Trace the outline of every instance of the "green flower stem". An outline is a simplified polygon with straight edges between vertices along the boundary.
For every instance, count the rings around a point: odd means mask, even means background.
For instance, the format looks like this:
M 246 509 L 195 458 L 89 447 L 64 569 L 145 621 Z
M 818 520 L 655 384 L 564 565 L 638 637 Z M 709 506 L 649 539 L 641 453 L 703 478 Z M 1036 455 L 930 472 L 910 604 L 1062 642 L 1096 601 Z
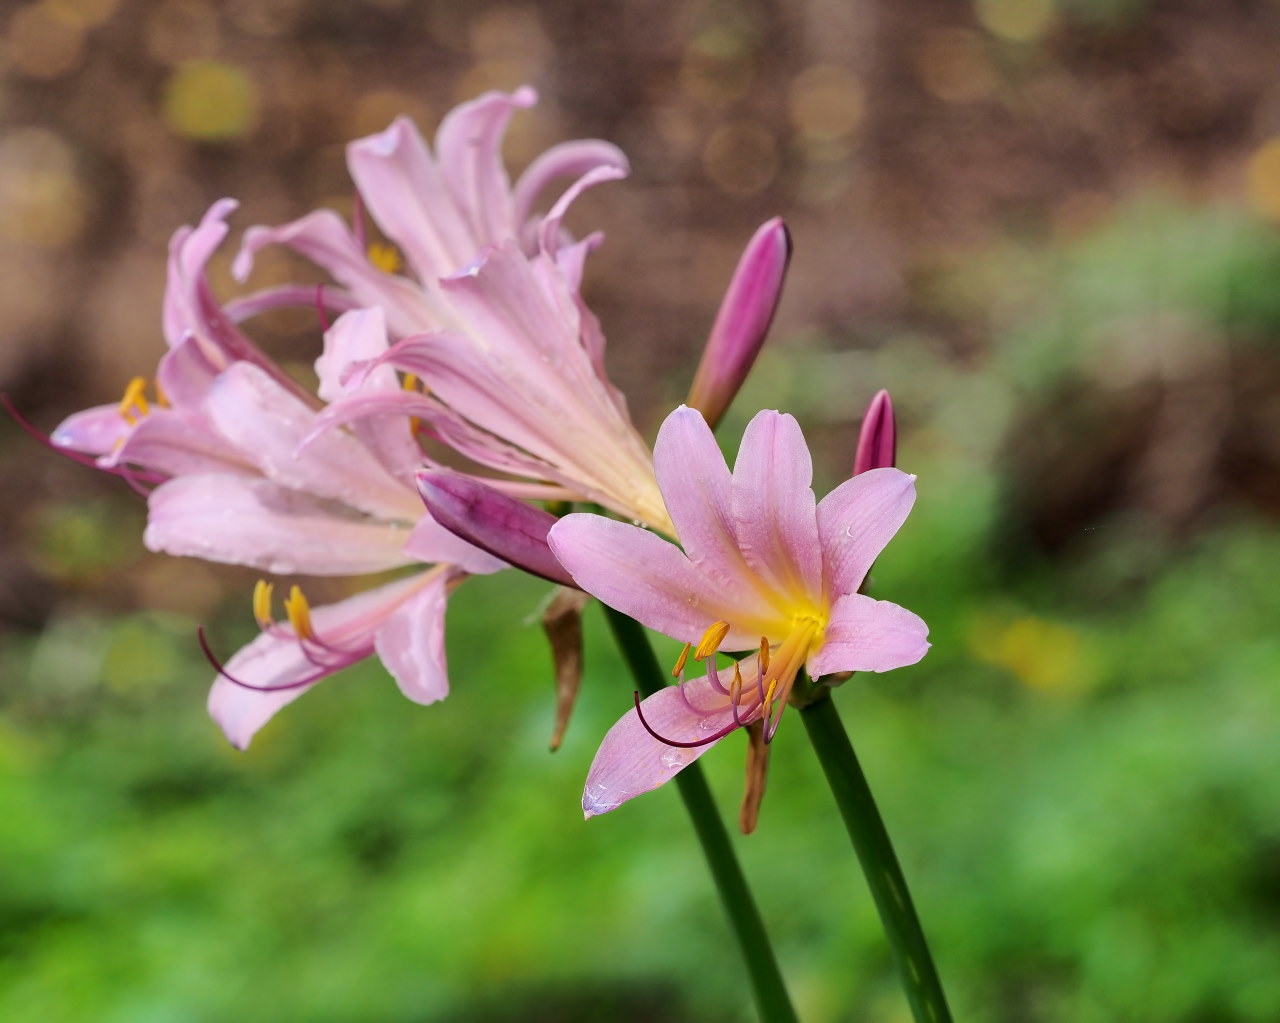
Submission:
M 861 766 L 831 698 L 823 694 L 799 711 L 843 818 L 882 921 L 916 1023 L 951 1023 L 952 1017 L 906 883 Z
M 797 1017 L 791 1003 L 761 916 L 730 841 L 729 834 L 717 809 L 700 764 L 694 762 L 677 774 L 675 780 L 713 876 L 721 901 L 746 963 L 759 1013 L 764 1023 L 796 1023 Z M 626 616 L 605 606 L 605 612 L 612 632 L 641 693 L 647 696 L 659 690 L 665 675 L 655 656 L 642 626 Z

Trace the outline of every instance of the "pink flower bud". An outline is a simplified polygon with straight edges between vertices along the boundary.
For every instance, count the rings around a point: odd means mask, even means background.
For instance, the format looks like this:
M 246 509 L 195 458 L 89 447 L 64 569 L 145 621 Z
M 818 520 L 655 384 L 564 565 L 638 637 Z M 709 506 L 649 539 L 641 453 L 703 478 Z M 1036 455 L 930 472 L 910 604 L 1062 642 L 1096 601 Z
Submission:
M 874 396 L 862 421 L 853 467 L 853 476 L 873 469 L 895 467 L 896 455 L 896 427 L 892 404 L 889 393 L 882 389 Z

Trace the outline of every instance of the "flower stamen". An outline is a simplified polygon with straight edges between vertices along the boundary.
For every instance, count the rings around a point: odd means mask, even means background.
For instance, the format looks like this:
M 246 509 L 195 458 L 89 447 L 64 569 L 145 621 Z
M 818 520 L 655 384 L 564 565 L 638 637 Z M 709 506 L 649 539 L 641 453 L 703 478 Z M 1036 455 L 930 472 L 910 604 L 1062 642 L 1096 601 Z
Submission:
M 303 641 L 309 640 L 318 642 L 312 625 L 309 604 L 301 590 L 297 585 L 292 585 L 288 598 L 284 601 L 284 608 L 290 624 L 298 638 Z M 257 594 L 255 591 L 255 611 Z
M 268 581 L 260 579 L 255 585 L 252 599 L 254 615 L 259 627 L 264 631 L 270 631 L 275 624 L 271 611 L 271 604 L 274 585 Z
M 719 621 L 712 624 L 705 632 L 694 654 L 696 660 L 703 660 L 714 656 L 718 650 L 721 643 L 728 634 L 730 627 L 727 621 Z
M 133 378 L 127 386 L 118 407 L 120 415 L 131 425 L 136 425 L 139 419 L 149 414 L 150 407 L 145 394 L 147 383 L 146 378 L 139 376 Z
M 688 657 L 692 647 L 691 643 L 686 642 L 683 647 L 671 672 L 672 677 L 681 678 L 683 674 Z

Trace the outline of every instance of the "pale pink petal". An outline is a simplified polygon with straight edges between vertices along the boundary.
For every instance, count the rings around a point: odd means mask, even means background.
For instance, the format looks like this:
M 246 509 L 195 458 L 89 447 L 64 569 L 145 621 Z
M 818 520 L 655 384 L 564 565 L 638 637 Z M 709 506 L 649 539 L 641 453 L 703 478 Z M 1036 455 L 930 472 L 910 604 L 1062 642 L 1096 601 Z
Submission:
M 305 451 L 298 452 L 316 424 L 317 413 L 279 387 L 271 378 L 252 365 L 239 363 L 222 373 L 211 390 L 204 406 L 210 420 L 219 432 L 270 479 L 284 486 L 334 500 L 384 519 L 416 522 L 422 511 L 416 493 L 387 473 L 356 438 L 338 429 L 311 438 Z
M 170 345 L 175 345 L 190 333 L 208 337 L 207 309 L 200 293 L 207 263 L 228 233 L 227 218 L 239 205 L 234 199 L 225 198 L 213 203 L 197 227 L 183 226 L 173 236 L 169 246 L 168 276 L 163 302 L 162 319 L 165 337 Z
M 426 573 L 430 580 L 421 590 L 397 608 L 377 631 L 375 639 L 376 652 L 404 695 L 415 703 L 430 704 L 443 699 L 449 692 L 445 651 L 445 614 L 449 584 L 453 575 L 449 570 Z
M 770 617 L 770 601 L 774 596 L 744 562 L 734 530 L 732 478 L 716 440 L 699 411 L 682 406 L 666 418 L 654 444 L 654 461 L 659 487 L 685 553 L 701 574 L 750 610 L 752 618 Z
M 540 248 L 545 255 L 552 256 L 561 248 L 564 241 L 562 222 L 571 204 L 585 191 L 594 185 L 625 178 L 627 173 L 625 169 L 609 166 L 599 166 L 586 173 L 568 189 L 557 201 L 547 215 L 538 231 Z
M 675 747 L 659 741 L 645 728 L 634 706 L 607 733 L 590 767 L 583 795 L 583 811 L 586 818 L 609 812 L 628 800 L 662 785 L 716 744 L 719 739 L 694 747 Z M 689 680 L 682 693 L 679 686 L 670 686 L 644 699 L 641 705 L 645 722 L 661 736 L 680 742 L 703 740 L 734 724 L 733 714 L 727 698 L 716 692 L 705 678 Z
M 190 411 L 156 408 L 140 420 L 121 445 L 99 461 L 104 469 L 124 464 L 137 466 L 172 476 L 194 473 L 253 473 L 253 466 L 199 415 Z
M 489 244 L 518 236 L 509 181 L 501 152 L 501 143 L 511 116 L 516 110 L 529 108 L 536 103 L 537 93 L 526 85 L 511 94 L 490 92 L 455 108 L 446 115 L 437 131 L 435 149 L 441 171 L 475 240 L 481 244 Z
M 262 634 L 232 657 L 224 666 L 227 675 L 255 687 L 275 687 L 275 692 L 261 692 L 238 685 L 221 675 L 215 680 L 208 697 L 208 712 L 234 746 L 245 750 L 254 734 L 282 707 L 293 701 L 329 674 L 304 653 L 297 639 L 283 626 L 278 632 Z M 333 670 L 348 666 L 374 653 L 374 635 L 400 606 L 436 578 L 429 572 L 358 594 L 337 603 L 311 609 L 312 624 L 321 641 L 347 652 L 333 659 Z M 315 678 L 312 684 L 297 684 Z
M 453 564 L 474 575 L 490 574 L 510 567 L 507 563 L 460 538 L 438 523 L 424 510 L 420 521 L 416 524 L 404 546 L 405 554 L 425 563 L 444 563 Z
M 733 503 L 734 529 L 744 560 L 769 587 L 793 598 L 805 595 L 815 597 L 821 593 L 822 553 L 819 544 L 811 458 L 797 421 L 790 415 L 768 410 L 759 412 L 746 427 L 733 473 Z
M 410 563 L 402 548 L 409 531 L 367 519 L 335 517 L 330 504 L 263 479 L 225 474 L 179 476 L 159 486 L 149 497 L 149 517 L 143 540 L 148 550 L 254 567 L 278 574 L 352 575 L 376 572 Z
M 611 143 L 598 140 L 575 140 L 556 145 L 544 152 L 529 165 L 517 180 L 514 191 L 515 201 L 515 224 L 520 227 L 530 219 L 535 201 L 551 181 L 562 178 L 579 178 L 598 167 L 614 167 L 625 173 L 629 171 L 629 163 L 624 153 Z
M 927 625 L 919 616 L 891 602 L 879 601 L 861 594 L 849 593 L 839 598 L 833 606 L 823 645 L 809 658 L 808 671 L 814 677 L 844 671 L 886 671 L 918 662 L 929 649 Z
M 453 200 L 445 178 L 422 137 L 409 118 L 398 117 L 386 131 L 348 144 L 347 165 L 368 210 L 385 235 L 401 248 L 422 282 L 426 285 L 469 264 L 485 242 L 476 240 Z
M 823 553 L 825 594 L 831 599 L 857 591 L 876 558 L 905 521 L 915 500 L 915 477 L 893 468 L 879 468 L 862 473 L 843 483 L 824 498 L 818 508 L 818 521 Z
M 89 408 L 73 414 L 61 422 L 50 434 L 51 443 L 57 447 L 92 455 L 107 454 L 123 441 L 133 427 L 121 414 L 117 403 Z
M 723 645 L 726 650 L 745 649 L 758 645 L 762 634 L 777 634 L 775 619 L 758 616 L 756 606 L 744 603 L 740 593 L 727 590 L 702 574 L 677 547 L 653 533 L 625 523 L 590 514 L 570 514 L 551 528 L 548 539 L 553 553 L 582 589 L 650 628 L 681 641 L 697 642 L 711 625 L 722 620 L 731 626 Z
M 213 359 L 206 348 L 195 335 L 188 335 L 168 350 L 159 362 L 156 377 L 158 388 L 175 408 L 197 408 L 202 402 L 213 382 L 223 367 L 220 362 Z
M 255 254 L 267 245 L 278 244 L 287 246 L 323 268 L 350 292 L 351 298 L 361 306 L 380 306 L 386 315 L 389 329 L 396 336 L 405 336 L 429 329 L 439 318 L 420 289 L 404 278 L 384 273 L 369 262 L 366 252 L 344 221 L 334 211 L 321 209 L 280 227 L 252 227 L 245 233 L 240 250 L 233 263 L 233 274 L 242 282 L 251 274 Z

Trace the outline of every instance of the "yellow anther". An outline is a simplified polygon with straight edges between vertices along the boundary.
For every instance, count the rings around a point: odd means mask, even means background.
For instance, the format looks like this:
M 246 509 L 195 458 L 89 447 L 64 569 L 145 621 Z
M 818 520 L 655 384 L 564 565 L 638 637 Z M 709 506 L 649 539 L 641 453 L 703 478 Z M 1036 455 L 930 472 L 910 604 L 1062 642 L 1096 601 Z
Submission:
M 771 713 L 774 696 L 778 686 L 778 679 L 774 678 L 771 682 L 766 693 L 763 705 L 763 709 L 762 718 L 768 718 Z
M 268 629 L 273 623 L 271 608 L 274 585 L 266 580 L 258 580 L 254 587 L 253 598 L 253 609 L 256 620 L 261 628 Z
M 721 643 L 729 632 L 729 624 L 724 621 L 718 621 L 707 629 L 699 644 L 695 653 L 695 659 L 701 660 L 711 656 L 717 652 Z
M 284 607 L 289 621 L 299 639 L 307 640 L 315 638 L 315 634 L 311 621 L 309 604 L 299 587 L 294 585 L 284 603 Z
M 730 697 L 732 702 L 736 704 L 741 702 L 741 695 L 743 684 L 739 663 L 735 661 L 734 666 L 734 676 L 730 688 Z
M 770 660 L 770 645 L 767 637 L 762 636 L 759 654 L 759 665 L 762 673 L 767 673 L 769 668 Z
M 161 386 L 159 379 L 155 378 L 153 382 L 156 398 L 156 404 L 163 408 L 170 408 L 171 404 L 167 396 Z
M 403 264 L 399 252 L 391 245 L 376 242 L 369 245 L 368 250 L 368 258 L 370 263 L 378 269 L 389 274 L 399 273 Z
M 686 642 L 673 668 L 671 673 L 673 677 L 678 677 L 683 673 L 692 645 Z
M 145 394 L 147 383 L 146 379 L 142 377 L 134 377 L 127 386 L 118 408 L 120 415 L 131 425 L 136 424 L 138 417 L 145 417 L 150 411 Z

